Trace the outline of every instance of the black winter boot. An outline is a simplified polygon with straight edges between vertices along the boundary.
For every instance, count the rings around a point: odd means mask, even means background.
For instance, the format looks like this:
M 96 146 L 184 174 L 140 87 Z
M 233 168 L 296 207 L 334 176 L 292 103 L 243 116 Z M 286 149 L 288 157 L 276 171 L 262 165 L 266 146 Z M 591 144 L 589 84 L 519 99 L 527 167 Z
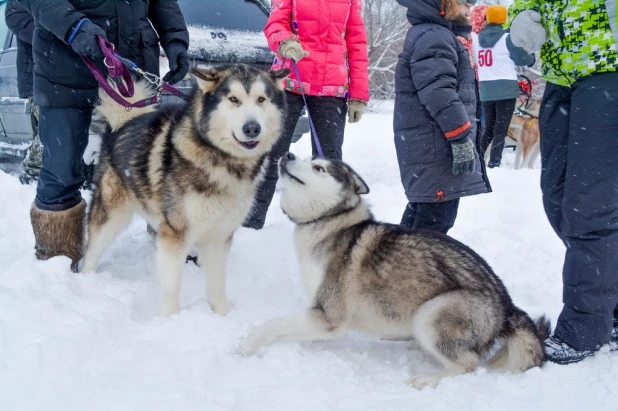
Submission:
M 618 351 L 618 319 L 614 319 L 613 327 L 611 332 L 609 344 L 610 348 L 610 351 Z
M 553 336 L 546 339 L 544 343 L 547 360 L 554 363 L 563 365 L 580 362 L 587 357 L 594 355 L 598 350 L 578 350 L 572 347 L 561 339 L 555 336 Z

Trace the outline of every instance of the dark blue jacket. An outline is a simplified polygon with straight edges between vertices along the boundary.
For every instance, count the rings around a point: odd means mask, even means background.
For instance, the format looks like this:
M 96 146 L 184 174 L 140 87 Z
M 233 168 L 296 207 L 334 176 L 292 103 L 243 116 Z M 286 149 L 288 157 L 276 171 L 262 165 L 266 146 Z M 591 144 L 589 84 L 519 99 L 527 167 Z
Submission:
M 109 41 L 113 43 L 121 55 L 134 61 L 141 69 L 158 75 L 160 54 L 159 41 L 163 47 L 174 41 L 180 41 L 188 46 L 189 37 L 185 22 L 176 0 L 18 0 L 33 16 L 35 23 L 35 29 L 33 41 L 34 69 L 34 103 L 40 106 L 69 107 L 89 107 L 94 104 L 98 91 L 98 85 L 94 77 L 78 55 L 66 42 L 70 29 L 81 19 L 86 17 L 104 30 Z M 100 69 L 104 69 L 103 62 L 99 61 Z
M 8 27 L 17 39 L 17 58 L 16 62 L 17 70 L 17 80 L 19 97 L 26 98 L 33 96 L 33 67 L 34 65 L 32 53 L 32 45 L 34 29 L 34 22 L 32 17 L 28 11 L 15 0 L 8 0 L 6 5 L 5 14 L 5 20 Z
M 468 52 L 456 35 L 468 37 L 471 31 L 471 26 L 455 24 L 440 15 L 440 0 L 397 0 L 399 4 L 408 8 L 407 15 L 412 26 L 406 36 L 403 51 L 400 55 L 395 74 L 395 86 L 396 92 L 394 118 L 395 143 L 401 176 L 407 198 L 411 202 L 429 202 L 451 200 L 470 195 L 485 193 L 491 190 L 484 172 L 484 165 L 477 161 L 475 173 L 453 176 L 452 171 L 452 153 L 449 141 L 468 137 L 476 144 L 478 127 L 477 122 L 477 83 Z

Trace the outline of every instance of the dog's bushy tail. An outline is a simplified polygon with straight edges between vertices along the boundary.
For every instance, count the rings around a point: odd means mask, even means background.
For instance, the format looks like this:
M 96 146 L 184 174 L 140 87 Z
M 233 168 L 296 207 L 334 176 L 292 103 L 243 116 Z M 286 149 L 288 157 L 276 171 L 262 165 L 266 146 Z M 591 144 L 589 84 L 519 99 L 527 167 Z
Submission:
M 500 349 L 487 363 L 490 368 L 513 372 L 523 372 L 531 368 L 542 365 L 545 360 L 544 340 L 549 337 L 551 329 L 551 322 L 543 315 L 534 322 L 525 312 L 515 307 L 513 307 L 499 336 L 499 340 L 502 340 L 504 344 Z
M 127 122 L 136 117 L 156 110 L 156 105 L 152 105 L 141 108 L 133 108 L 128 110 L 114 100 L 107 94 L 103 88 L 99 88 L 99 101 L 96 108 L 111 126 L 111 130 L 114 131 L 118 129 Z M 134 93 L 133 97 L 124 99 L 132 103 L 154 96 L 157 93 L 147 81 L 135 81 L 134 86 Z M 110 86 L 117 90 L 114 84 L 110 81 Z

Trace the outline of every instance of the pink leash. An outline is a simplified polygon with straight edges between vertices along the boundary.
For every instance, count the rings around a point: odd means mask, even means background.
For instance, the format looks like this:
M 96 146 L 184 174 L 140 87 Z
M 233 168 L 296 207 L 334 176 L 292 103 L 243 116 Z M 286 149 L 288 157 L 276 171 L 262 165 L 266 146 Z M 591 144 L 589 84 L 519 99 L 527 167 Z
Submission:
M 189 97 L 176 88 L 155 75 L 141 70 L 135 63 L 128 59 L 122 57 L 115 52 L 115 46 L 103 38 L 98 36 L 99 45 L 104 55 L 104 63 L 108 70 L 108 74 L 118 89 L 118 92 L 109 84 L 105 76 L 89 58 L 84 56 L 80 57 L 93 74 L 99 84 L 112 99 L 127 109 L 135 107 L 141 108 L 158 103 L 162 92 L 168 92 L 181 98 L 188 102 Z M 158 93 L 151 97 L 132 103 L 126 100 L 134 95 L 134 84 L 131 72 L 141 75 L 147 81 L 155 87 Z

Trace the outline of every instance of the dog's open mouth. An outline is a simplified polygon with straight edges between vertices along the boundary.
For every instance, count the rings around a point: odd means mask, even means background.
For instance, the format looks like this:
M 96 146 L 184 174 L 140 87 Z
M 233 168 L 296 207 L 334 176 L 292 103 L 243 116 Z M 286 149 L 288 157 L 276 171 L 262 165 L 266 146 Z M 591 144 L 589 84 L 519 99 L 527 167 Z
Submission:
M 280 165 L 281 174 L 290 178 L 290 180 L 294 181 L 302 185 L 306 184 L 301 180 L 289 172 L 286 166 L 286 162 L 282 162 Z
M 242 141 L 236 138 L 235 134 L 233 134 L 234 139 L 236 140 L 238 144 L 242 146 L 244 148 L 250 150 L 254 149 L 259 143 L 259 141 L 253 140 L 246 141 Z

